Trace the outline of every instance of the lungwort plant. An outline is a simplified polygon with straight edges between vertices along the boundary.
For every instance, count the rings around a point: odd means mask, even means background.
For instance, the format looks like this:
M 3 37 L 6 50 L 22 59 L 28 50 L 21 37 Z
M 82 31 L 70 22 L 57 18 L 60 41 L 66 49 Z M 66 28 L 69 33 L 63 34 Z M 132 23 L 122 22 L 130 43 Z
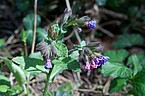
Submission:
M 79 56 L 83 57 L 85 64 L 83 65 L 84 67 L 84 71 L 92 70 L 92 69 L 100 67 L 109 59 L 109 57 L 101 55 L 102 47 L 99 42 L 93 42 L 87 43 L 84 41 L 82 39 L 79 45 L 75 45 L 73 49 L 68 49 L 64 42 L 64 34 L 69 32 L 68 29 L 72 29 L 79 36 L 81 29 L 81 27 L 90 27 L 91 30 L 94 30 L 96 27 L 96 21 L 94 20 L 90 20 L 89 16 L 84 16 L 80 18 L 76 16 L 72 16 L 70 10 L 65 10 L 65 11 L 60 20 L 49 26 L 48 30 L 44 33 L 46 34 L 47 32 L 47 36 L 42 35 L 38 35 L 40 34 L 40 32 L 37 33 L 37 35 L 46 37 L 40 40 L 42 41 L 36 45 L 36 50 L 41 52 L 39 52 L 33 53 L 28 56 L 19 56 L 15 57 L 10 60 L 4 57 L 0 57 L 3 60 L 10 70 L 14 75 L 19 85 L 19 87 L 14 87 L 12 88 L 8 79 L 4 77 L 3 78 L 7 84 L 8 85 L 0 83 L 0 89 L 2 85 L 3 87 L 4 85 L 4 91 L 3 89 L 2 94 L 14 96 L 16 94 L 21 94 L 23 91 L 23 94 L 30 94 L 29 89 L 29 85 L 30 77 L 33 76 L 37 75 L 39 73 L 45 73 L 46 75 L 46 81 L 45 88 L 42 90 L 43 96 L 47 96 L 47 94 L 51 94 L 48 90 L 48 86 L 53 82 L 56 76 L 64 70 L 71 70 L 75 72 L 81 72 L 81 70 L 80 65 L 78 60 Z M 32 14 L 29 14 L 23 21 L 24 23 L 27 31 L 23 30 L 22 33 L 24 43 L 32 43 L 28 41 L 27 41 L 31 36 L 32 32 L 31 32 L 33 28 L 32 27 L 31 22 L 28 22 L 27 17 L 30 21 L 31 20 Z M 24 32 L 29 32 L 27 33 Z

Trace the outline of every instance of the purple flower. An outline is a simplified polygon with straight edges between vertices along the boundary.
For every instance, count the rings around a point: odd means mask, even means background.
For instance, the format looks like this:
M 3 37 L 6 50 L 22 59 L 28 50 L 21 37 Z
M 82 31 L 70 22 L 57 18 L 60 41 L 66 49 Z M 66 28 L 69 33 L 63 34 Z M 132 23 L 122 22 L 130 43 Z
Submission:
M 87 21 L 86 24 L 86 26 L 90 27 L 91 30 L 94 30 L 96 27 L 96 20 L 90 20 L 92 21 Z
M 47 58 L 45 66 L 45 69 L 52 69 L 52 66 L 51 59 Z

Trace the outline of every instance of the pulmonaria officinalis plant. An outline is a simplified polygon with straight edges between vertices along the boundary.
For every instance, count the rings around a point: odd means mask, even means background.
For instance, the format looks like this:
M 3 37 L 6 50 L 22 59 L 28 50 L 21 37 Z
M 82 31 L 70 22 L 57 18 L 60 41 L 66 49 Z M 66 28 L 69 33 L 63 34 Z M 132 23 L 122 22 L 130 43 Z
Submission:
M 76 45 L 73 49 L 69 50 L 68 49 L 64 42 L 64 34 L 69 32 L 68 30 L 69 28 L 76 32 L 77 31 L 82 30 L 81 27 L 90 27 L 91 30 L 94 30 L 96 27 L 96 22 L 95 20 L 91 20 L 88 16 L 84 16 L 80 18 L 76 16 L 73 17 L 71 14 L 72 12 L 69 10 L 65 10 L 65 11 L 60 20 L 49 26 L 47 32 L 47 38 L 44 38 L 41 42 L 37 44 L 36 49 L 36 50 L 41 52 L 31 54 L 28 56 L 19 56 L 12 59 L 12 61 L 9 60 L 5 58 L 2 58 L 5 63 L 9 62 L 8 66 L 10 69 L 16 69 L 12 67 L 14 66 L 9 66 L 12 63 L 14 65 L 18 64 L 19 65 L 17 69 L 18 70 L 22 73 L 22 75 L 17 75 L 19 71 L 16 74 L 14 70 L 12 70 L 12 71 L 14 75 L 18 78 L 20 77 L 24 77 L 23 84 L 19 84 L 22 85 L 26 95 L 30 92 L 27 92 L 29 88 L 29 86 L 26 87 L 26 81 L 29 81 L 29 78 L 39 73 L 45 73 L 47 77 L 46 83 L 43 92 L 43 96 L 45 96 L 49 93 L 50 94 L 52 94 L 47 91 L 50 83 L 54 81 L 55 77 L 64 70 L 71 70 L 75 72 L 80 72 L 81 70 L 79 62 L 79 56 L 82 56 L 85 62 L 84 66 L 85 66 L 83 70 L 91 70 L 95 68 L 101 67 L 109 58 L 109 57 L 101 55 L 102 47 L 99 42 L 91 42 L 87 44 L 86 43 L 85 41 L 81 40 L 80 45 Z M 78 36 L 80 35 L 80 32 L 77 32 Z M 16 79 L 20 82 L 21 80 Z M 79 54 L 79 52 L 81 53 L 83 54 Z M 27 75 L 24 74 L 25 72 Z

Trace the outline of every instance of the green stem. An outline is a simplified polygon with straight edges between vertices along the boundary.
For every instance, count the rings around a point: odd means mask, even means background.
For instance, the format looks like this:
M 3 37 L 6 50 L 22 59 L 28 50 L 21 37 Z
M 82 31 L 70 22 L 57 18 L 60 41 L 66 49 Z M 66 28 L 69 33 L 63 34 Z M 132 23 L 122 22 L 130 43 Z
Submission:
M 22 85 L 24 92 L 25 96 L 27 93 L 27 89 L 25 84 Z
M 49 81 L 50 77 L 51 71 L 47 74 L 47 78 L 45 86 L 43 93 L 43 96 L 47 96 L 47 93 L 48 87 L 50 84 L 50 79 Z
M 27 94 L 29 94 L 29 89 L 30 77 L 30 73 L 28 73 L 27 78 L 27 87 L 26 85 L 27 90 Z

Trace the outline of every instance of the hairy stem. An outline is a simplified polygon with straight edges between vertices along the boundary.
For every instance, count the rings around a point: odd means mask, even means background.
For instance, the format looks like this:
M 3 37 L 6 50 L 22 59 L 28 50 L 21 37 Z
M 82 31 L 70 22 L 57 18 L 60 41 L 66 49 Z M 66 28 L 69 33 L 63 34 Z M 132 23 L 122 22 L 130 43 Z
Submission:
M 45 87 L 43 92 L 43 96 L 47 96 L 47 93 L 48 87 L 50 84 L 50 78 L 51 70 L 47 75 L 47 77 Z

